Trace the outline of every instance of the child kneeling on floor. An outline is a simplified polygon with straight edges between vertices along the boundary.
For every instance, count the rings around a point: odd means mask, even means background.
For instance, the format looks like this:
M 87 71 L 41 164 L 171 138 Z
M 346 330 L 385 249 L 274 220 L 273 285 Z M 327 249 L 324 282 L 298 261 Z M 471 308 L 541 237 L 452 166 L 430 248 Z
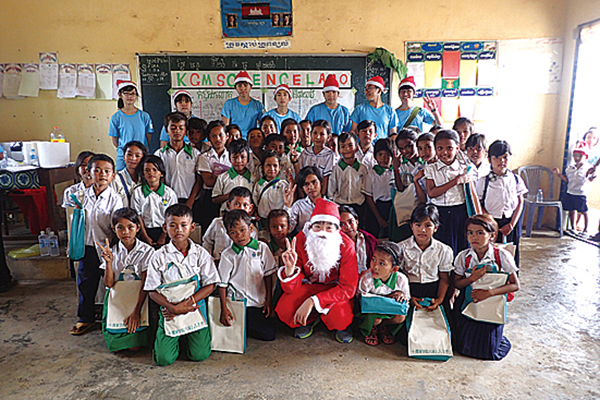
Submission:
M 380 243 L 376 248 L 370 263 L 370 267 L 360 279 L 358 290 L 362 296 L 371 294 L 393 298 L 398 302 L 407 302 L 410 298 L 409 280 L 399 269 L 402 258 L 401 248 L 395 243 L 386 241 Z M 359 329 L 365 337 L 365 343 L 372 346 L 378 345 L 380 340 L 385 344 L 393 344 L 396 340 L 395 336 L 399 331 L 407 315 L 395 315 L 371 313 L 361 313 L 356 316 L 360 322 Z
M 193 361 L 202 361 L 211 354 L 211 342 L 210 333 L 206 321 L 206 307 L 204 299 L 213 291 L 216 283 L 220 282 L 219 274 L 209 253 L 203 248 L 189 239 L 189 235 L 195 228 L 191 209 L 185 205 L 177 204 L 166 209 L 164 229 L 172 241 L 155 252 L 149 264 L 144 290 L 148 292 L 151 299 L 161 306 L 161 310 L 153 353 L 154 362 L 158 365 L 169 365 L 176 361 L 180 351 L 179 342 L 180 337 L 185 337 L 187 341 L 187 357 Z M 184 283 L 186 290 L 191 282 L 197 283 L 187 296 L 176 298 L 172 292 L 167 300 L 166 289 L 181 286 L 176 283 Z M 193 320 L 194 324 L 181 327 L 181 316 Z

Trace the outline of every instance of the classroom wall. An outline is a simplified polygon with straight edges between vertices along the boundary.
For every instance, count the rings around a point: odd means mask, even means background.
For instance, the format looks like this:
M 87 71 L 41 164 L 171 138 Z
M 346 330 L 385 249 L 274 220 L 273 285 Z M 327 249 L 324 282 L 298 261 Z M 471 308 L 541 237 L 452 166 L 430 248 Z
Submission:
M 0 6 L 4 20 L 0 27 L 0 62 L 37 62 L 39 51 L 59 51 L 59 62 L 92 62 L 129 63 L 135 71 L 135 53 L 186 51 L 190 53 L 225 53 L 222 46 L 219 7 L 218 0 L 199 0 L 192 2 L 169 2 L 168 10 L 163 1 L 149 0 L 62 1 L 42 2 L 30 0 L 3 0 Z M 399 59 L 404 59 L 404 41 L 480 39 L 488 40 L 526 38 L 561 37 L 580 16 L 585 15 L 585 7 L 571 6 L 567 0 L 517 0 L 495 1 L 469 0 L 439 0 L 404 2 L 393 0 L 349 0 L 341 2 L 294 0 L 294 35 L 291 49 L 278 52 L 330 54 L 368 52 L 377 47 L 383 47 L 393 52 Z M 83 149 L 115 153 L 107 135 L 109 118 L 116 110 L 116 101 L 76 100 L 57 99 L 55 91 L 40 91 L 40 97 L 16 101 L 0 99 L 0 136 L 1 141 L 47 139 L 53 126 L 58 125 L 72 144 L 72 159 Z M 514 143 L 516 156 L 512 166 L 532 163 L 553 164 L 560 161 L 560 143 L 564 135 L 563 120 L 558 121 L 559 95 L 522 96 L 506 92 L 498 97 L 498 114 L 496 118 L 478 126 L 477 131 L 488 135 L 490 140 L 502 137 Z M 597 1 L 588 1 L 589 5 L 590 10 Z

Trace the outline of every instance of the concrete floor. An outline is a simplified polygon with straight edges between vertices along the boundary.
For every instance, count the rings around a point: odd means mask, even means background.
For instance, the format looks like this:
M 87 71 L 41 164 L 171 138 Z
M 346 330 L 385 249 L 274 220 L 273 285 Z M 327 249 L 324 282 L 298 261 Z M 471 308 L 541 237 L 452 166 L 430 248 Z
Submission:
M 68 331 L 75 320 L 76 308 L 75 284 L 70 281 L 22 282 L 9 293 L 0 294 L 0 399 L 164 399 L 233 398 L 248 399 L 303 398 L 324 399 L 337 398 L 421 399 L 585 399 L 600 398 L 600 286 L 599 248 L 565 237 L 561 239 L 541 234 L 537 238 L 523 240 L 522 255 L 521 290 L 509 309 L 509 322 L 504 332 L 514 347 L 507 358 L 499 362 L 485 362 L 456 355 L 447 362 L 431 362 L 409 359 L 403 345 L 369 347 L 359 338 L 349 345 L 338 344 L 321 325 L 312 337 L 303 341 L 292 338 L 291 330 L 281 327 L 276 342 L 264 343 L 249 339 L 246 355 L 214 353 L 205 362 L 197 363 L 181 360 L 168 367 L 154 367 L 148 350 L 133 355 L 108 353 L 100 331 L 95 331 L 82 337 L 69 336 Z

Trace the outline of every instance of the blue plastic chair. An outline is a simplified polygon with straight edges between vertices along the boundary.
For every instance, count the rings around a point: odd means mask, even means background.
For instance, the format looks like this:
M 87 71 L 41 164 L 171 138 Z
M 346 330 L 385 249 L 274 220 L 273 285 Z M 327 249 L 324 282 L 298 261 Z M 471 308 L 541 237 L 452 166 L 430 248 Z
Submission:
M 562 211 L 562 201 L 554 199 L 553 191 L 554 187 L 554 176 L 549 168 L 537 165 L 522 166 L 518 169 L 518 173 L 524 180 L 529 190 L 529 192 L 524 199 L 525 208 L 524 211 L 527 217 L 526 228 L 526 236 L 531 238 L 531 233 L 535 211 L 537 210 L 537 220 L 536 229 L 540 230 L 543 219 L 543 214 L 546 207 L 555 207 L 558 209 L 557 214 L 557 220 L 558 230 L 561 238 L 563 236 Z M 544 194 L 544 198 L 541 202 L 536 201 L 537 194 L 540 187 Z M 543 179 L 547 175 L 548 188 L 542 187 Z

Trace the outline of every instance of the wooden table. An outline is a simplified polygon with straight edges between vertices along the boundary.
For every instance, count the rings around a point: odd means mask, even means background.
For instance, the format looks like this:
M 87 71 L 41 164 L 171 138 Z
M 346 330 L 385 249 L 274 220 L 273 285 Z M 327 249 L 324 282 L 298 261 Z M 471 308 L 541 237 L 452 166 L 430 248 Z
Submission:
M 74 181 L 76 177 L 74 165 L 70 165 L 66 167 L 54 168 L 41 168 L 37 169 L 40 185 L 46 187 L 46 193 L 48 210 L 51 229 L 55 232 L 58 233 L 61 227 L 60 208 L 56 203 L 54 191 L 54 186 L 59 183 L 71 181 Z

